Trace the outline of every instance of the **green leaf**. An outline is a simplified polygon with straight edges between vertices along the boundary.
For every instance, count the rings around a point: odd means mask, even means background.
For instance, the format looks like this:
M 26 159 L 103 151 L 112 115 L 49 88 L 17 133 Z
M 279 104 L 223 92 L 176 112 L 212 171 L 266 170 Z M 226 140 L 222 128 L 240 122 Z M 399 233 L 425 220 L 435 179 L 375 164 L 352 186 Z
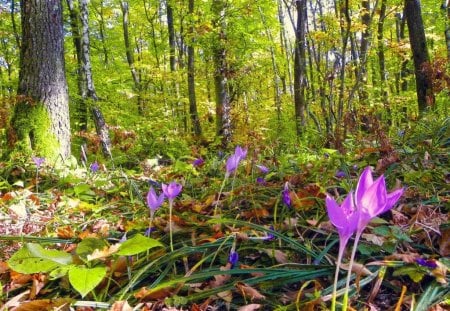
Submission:
M 102 281 L 105 276 L 107 271 L 106 267 L 102 266 L 98 266 L 93 268 L 89 268 L 81 266 L 72 266 L 69 271 L 69 281 L 73 288 L 78 291 L 81 295 L 83 297 L 91 291 Z
M 125 256 L 131 256 L 148 250 L 155 247 L 163 247 L 163 245 L 158 241 L 154 239 L 148 238 L 140 234 L 137 234 L 128 240 L 122 243 L 119 250 L 117 254 Z
M 47 250 L 38 244 L 28 243 L 21 249 L 12 256 L 8 262 L 9 266 L 14 270 L 20 273 L 28 274 L 51 271 L 62 265 L 66 265 L 72 263 L 72 256 L 66 252 L 55 250 Z
M 93 238 L 88 238 L 84 239 L 79 243 L 77 247 L 76 252 L 82 259 L 87 259 L 87 256 L 91 254 L 97 249 L 102 250 L 105 246 L 109 246 L 108 245 L 103 239 Z
M 77 196 L 81 194 L 85 194 L 91 192 L 91 189 L 89 185 L 84 183 L 82 184 L 77 185 L 74 187 L 74 191 Z
M 416 267 L 414 266 L 404 266 L 406 267 L 401 267 L 396 269 L 393 273 L 393 277 L 394 276 L 408 275 L 415 283 L 420 282 L 425 274 L 425 273 Z
M 374 234 L 379 235 L 385 237 L 389 236 L 391 234 L 390 230 L 388 226 L 379 226 L 374 228 L 373 231 Z

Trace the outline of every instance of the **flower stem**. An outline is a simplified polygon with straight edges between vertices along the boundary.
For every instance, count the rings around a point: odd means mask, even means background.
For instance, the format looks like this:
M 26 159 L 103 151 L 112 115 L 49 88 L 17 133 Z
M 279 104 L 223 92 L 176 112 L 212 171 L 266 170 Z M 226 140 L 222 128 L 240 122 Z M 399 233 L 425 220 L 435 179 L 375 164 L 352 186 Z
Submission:
M 214 213 L 213 216 L 216 216 L 217 214 L 219 201 L 223 190 L 226 182 L 228 178 L 228 174 L 227 175 L 226 173 L 223 181 L 219 192 L 218 197 L 215 203 Z
M 39 191 L 39 168 L 37 168 L 36 171 L 36 193 L 40 192 Z
M 337 286 L 338 277 L 340 268 L 340 266 L 345 248 L 345 244 L 340 242 L 338 256 L 337 260 L 335 273 L 334 280 L 332 296 L 331 307 L 331 311 L 335 311 L 336 307 Z
M 355 256 L 358 243 L 362 233 L 362 231 L 358 230 L 356 234 L 349 264 L 347 277 L 345 291 L 343 299 L 343 302 L 342 311 L 346 311 L 348 306 L 348 298 L 350 281 L 352 272 L 352 268 L 354 261 Z
M 173 238 L 172 221 L 172 216 L 173 200 L 170 199 L 169 202 L 169 232 L 170 244 L 170 248 L 172 252 L 174 251 L 173 242 Z

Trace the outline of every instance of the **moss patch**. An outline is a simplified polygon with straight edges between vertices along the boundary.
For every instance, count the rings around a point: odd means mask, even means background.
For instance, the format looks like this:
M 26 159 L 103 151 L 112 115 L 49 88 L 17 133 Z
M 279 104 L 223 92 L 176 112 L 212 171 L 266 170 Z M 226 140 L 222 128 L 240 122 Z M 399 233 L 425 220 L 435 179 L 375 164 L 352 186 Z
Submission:
M 12 130 L 15 142 L 9 142 L 12 143 L 12 148 L 11 157 L 20 156 L 28 156 L 35 155 L 47 158 L 48 159 L 54 159 L 58 154 L 59 144 L 56 138 L 52 133 L 51 128 L 51 121 L 48 113 L 43 104 L 31 104 L 27 102 L 20 102 L 14 108 L 14 113 L 11 122 L 11 132 Z

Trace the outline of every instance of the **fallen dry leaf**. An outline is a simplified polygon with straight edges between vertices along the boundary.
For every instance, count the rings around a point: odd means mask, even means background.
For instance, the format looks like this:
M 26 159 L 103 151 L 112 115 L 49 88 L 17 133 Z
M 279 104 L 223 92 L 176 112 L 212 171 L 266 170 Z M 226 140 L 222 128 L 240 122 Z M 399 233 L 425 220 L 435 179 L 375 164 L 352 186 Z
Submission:
M 237 282 L 236 285 L 235 285 L 238 290 L 245 298 L 249 298 L 251 301 L 258 300 L 265 300 L 266 297 L 263 295 L 259 293 L 259 291 L 252 287 L 241 282 Z
M 250 304 L 243 306 L 238 309 L 238 311 L 251 311 L 258 310 L 263 306 L 260 304 Z
M 162 288 L 156 289 L 148 289 L 145 287 L 143 287 L 136 293 L 134 295 L 135 298 L 140 300 L 141 301 L 155 300 L 164 299 L 171 296 L 175 290 L 171 287 Z
M 107 247 L 109 246 L 104 247 L 102 250 L 96 249 L 92 254 L 88 255 L 87 256 L 87 260 L 90 261 L 97 259 L 100 259 L 105 258 L 110 256 L 118 251 L 120 247 L 120 243 L 118 243 Z
M 110 309 L 110 311 L 132 311 L 133 309 L 128 303 L 127 301 L 117 301 L 113 303 Z
M 284 264 L 289 262 L 287 254 L 281 251 L 282 250 L 265 249 L 266 254 L 270 256 L 271 258 L 275 258 L 276 261 L 281 264 Z
M 48 299 L 36 300 L 32 301 L 20 302 L 20 305 L 10 310 L 12 311 L 25 311 L 48 310 L 55 310 L 68 311 L 70 310 L 70 306 L 73 300 L 69 298 L 58 298 L 54 299 Z
M 365 267 L 364 265 L 356 262 L 354 262 L 352 268 L 352 272 L 353 272 L 359 275 L 368 276 L 372 274 L 372 272 L 366 268 Z M 341 268 L 348 271 L 349 266 L 350 265 L 346 263 L 342 263 L 340 266 L 340 268 Z

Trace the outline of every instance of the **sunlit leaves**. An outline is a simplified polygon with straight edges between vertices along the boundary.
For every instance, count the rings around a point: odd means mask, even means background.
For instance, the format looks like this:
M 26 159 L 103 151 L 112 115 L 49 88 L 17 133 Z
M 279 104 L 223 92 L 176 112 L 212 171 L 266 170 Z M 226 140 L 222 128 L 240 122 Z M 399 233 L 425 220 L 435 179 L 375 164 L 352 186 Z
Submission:
M 106 274 L 106 267 L 102 266 L 98 266 L 93 268 L 88 268 L 81 266 L 72 266 L 70 269 L 68 274 L 70 283 L 81 295 L 83 297 L 91 291 L 102 281 Z
M 138 234 L 122 243 L 121 243 L 119 251 L 116 253 L 119 255 L 129 256 L 138 254 L 156 247 L 161 247 L 164 245 L 157 240 L 145 237 L 142 235 Z
M 65 252 L 57 250 L 48 250 L 39 245 L 40 244 L 29 243 L 13 255 L 8 262 L 9 266 L 14 270 L 21 273 L 28 274 L 43 272 L 48 272 L 61 265 L 69 265 L 72 261 L 72 256 Z

